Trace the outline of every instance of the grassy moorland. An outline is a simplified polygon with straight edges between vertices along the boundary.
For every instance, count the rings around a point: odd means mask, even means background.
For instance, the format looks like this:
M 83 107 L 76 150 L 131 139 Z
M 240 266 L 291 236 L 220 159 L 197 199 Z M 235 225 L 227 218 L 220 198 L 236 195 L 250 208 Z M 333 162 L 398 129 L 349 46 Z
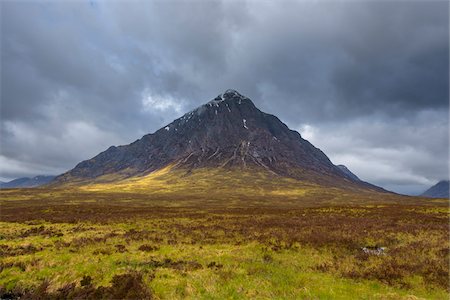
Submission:
M 448 200 L 436 200 L 321 188 L 312 184 L 294 182 L 288 179 L 276 182 L 262 175 L 258 178 L 242 172 L 233 183 L 226 175 L 205 177 L 198 173 L 189 177 L 151 176 L 125 181 L 120 184 L 97 183 L 89 186 L 52 189 L 1 190 L 0 195 L 1 214 L 0 225 L 0 293 L 2 298 L 49 299 L 149 298 L 158 299 L 203 298 L 210 299 L 271 298 L 286 299 L 449 299 L 449 215 Z M 365 246 L 386 246 L 384 255 L 366 254 L 360 249 Z

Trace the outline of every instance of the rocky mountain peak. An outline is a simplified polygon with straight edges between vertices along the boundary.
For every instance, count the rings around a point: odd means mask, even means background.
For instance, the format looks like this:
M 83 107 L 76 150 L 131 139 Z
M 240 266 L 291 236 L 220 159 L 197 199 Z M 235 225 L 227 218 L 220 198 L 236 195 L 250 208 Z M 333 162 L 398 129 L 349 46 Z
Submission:
M 356 182 L 353 178 L 342 171 L 332 163 L 324 153 L 302 138 L 298 132 L 291 130 L 275 116 L 260 111 L 250 99 L 233 90 L 226 90 L 225 92 L 153 133 L 147 135 L 128 145 L 110 148 L 91 159 L 80 163 L 72 170 L 58 177 L 58 182 L 76 179 L 91 179 L 111 174 L 126 176 L 137 176 L 144 175 L 169 165 L 189 171 L 198 168 L 244 168 L 269 172 L 282 176 L 308 180 L 316 182 L 325 181 L 332 184 L 343 181 Z
M 253 114 L 257 109 L 253 102 L 247 97 L 242 95 L 234 89 L 229 89 L 224 92 L 205 104 L 198 107 L 192 111 L 183 116 L 188 116 L 194 114 L 200 115 L 208 111 L 212 111 L 216 116 L 220 113 L 233 113 L 246 112 L 247 114 L 253 111 Z
M 250 99 L 242 95 L 237 91 L 233 89 L 228 89 L 221 94 L 219 95 L 213 100 L 211 101 L 221 101 L 232 100 L 236 101 L 243 100 L 249 100 L 250 102 Z

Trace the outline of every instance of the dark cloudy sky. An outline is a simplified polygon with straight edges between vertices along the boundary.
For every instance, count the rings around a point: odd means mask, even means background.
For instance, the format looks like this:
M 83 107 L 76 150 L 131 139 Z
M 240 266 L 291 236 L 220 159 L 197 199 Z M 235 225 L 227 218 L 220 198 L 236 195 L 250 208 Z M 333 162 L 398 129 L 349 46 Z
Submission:
M 449 143 L 449 9 L 446 1 L 161 1 L 3 1 L 1 5 L 1 141 L 0 164 L 2 180 L 41 174 L 57 174 L 69 169 L 82 160 L 90 158 L 111 145 L 126 144 L 162 126 L 231 87 L 251 98 L 261 110 L 274 114 L 326 153 L 335 164 L 345 164 L 362 179 L 398 192 L 417 193 L 441 179 L 448 178 Z

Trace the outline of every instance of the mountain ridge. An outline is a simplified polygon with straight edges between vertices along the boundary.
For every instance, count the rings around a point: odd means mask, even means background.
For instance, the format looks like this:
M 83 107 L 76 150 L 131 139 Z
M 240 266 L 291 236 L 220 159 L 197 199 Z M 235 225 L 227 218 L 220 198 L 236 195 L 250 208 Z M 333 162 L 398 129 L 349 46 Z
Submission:
M 34 177 L 25 177 L 19 178 L 6 182 L 1 182 L 0 184 L 0 188 L 29 188 L 36 187 L 48 184 L 49 183 L 56 177 L 52 175 L 38 175 Z
M 336 165 L 339 169 L 347 175 L 351 177 L 353 180 L 357 181 L 361 181 L 359 177 L 357 176 L 352 172 L 344 165 L 340 164 L 341 165 Z
M 421 196 L 435 198 L 449 198 L 449 180 L 442 180 L 432 186 L 420 195 Z
M 385 191 L 380 188 L 355 179 L 333 164 L 325 154 L 306 140 L 296 131 L 290 129 L 275 116 L 259 110 L 250 99 L 233 90 L 227 90 L 210 101 L 187 113 L 151 134 L 146 135 L 130 144 L 116 147 L 112 146 L 91 159 L 81 162 L 73 169 L 57 177 L 52 184 L 61 184 L 75 182 L 80 183 L 99 180 L 118 180 L 138 176 L 143 176 L 170 165 L 177 169 L 184 169 L 188 175 L 189 170 L 201 168 L 235 168 L 239 169 L 251 167 L 282 176 L 319 183 L 330 186 L 354 186 L 381 191 Z

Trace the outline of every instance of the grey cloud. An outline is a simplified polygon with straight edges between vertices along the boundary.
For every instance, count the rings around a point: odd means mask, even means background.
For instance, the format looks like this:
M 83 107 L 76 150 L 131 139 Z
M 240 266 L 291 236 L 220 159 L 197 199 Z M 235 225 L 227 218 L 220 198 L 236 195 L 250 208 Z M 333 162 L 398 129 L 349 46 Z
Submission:
M 388 119 L 384 116 L 374 116 L 369 118 L 357 119 L 344 123 L 329 123 L 318 126 L 304 124 L 298 127 L 300 133 L 314 144 L 325 152 L 335 164 L 344 164 L 362 179 L 370 182 L 402 193 L 415 194 L 419 193 L 443 178 L 449 178 L 448 163 L 448 147 L 449 141 L 447 112 L 429 111 L 423 111 L 417 115 L 395 120 Z

